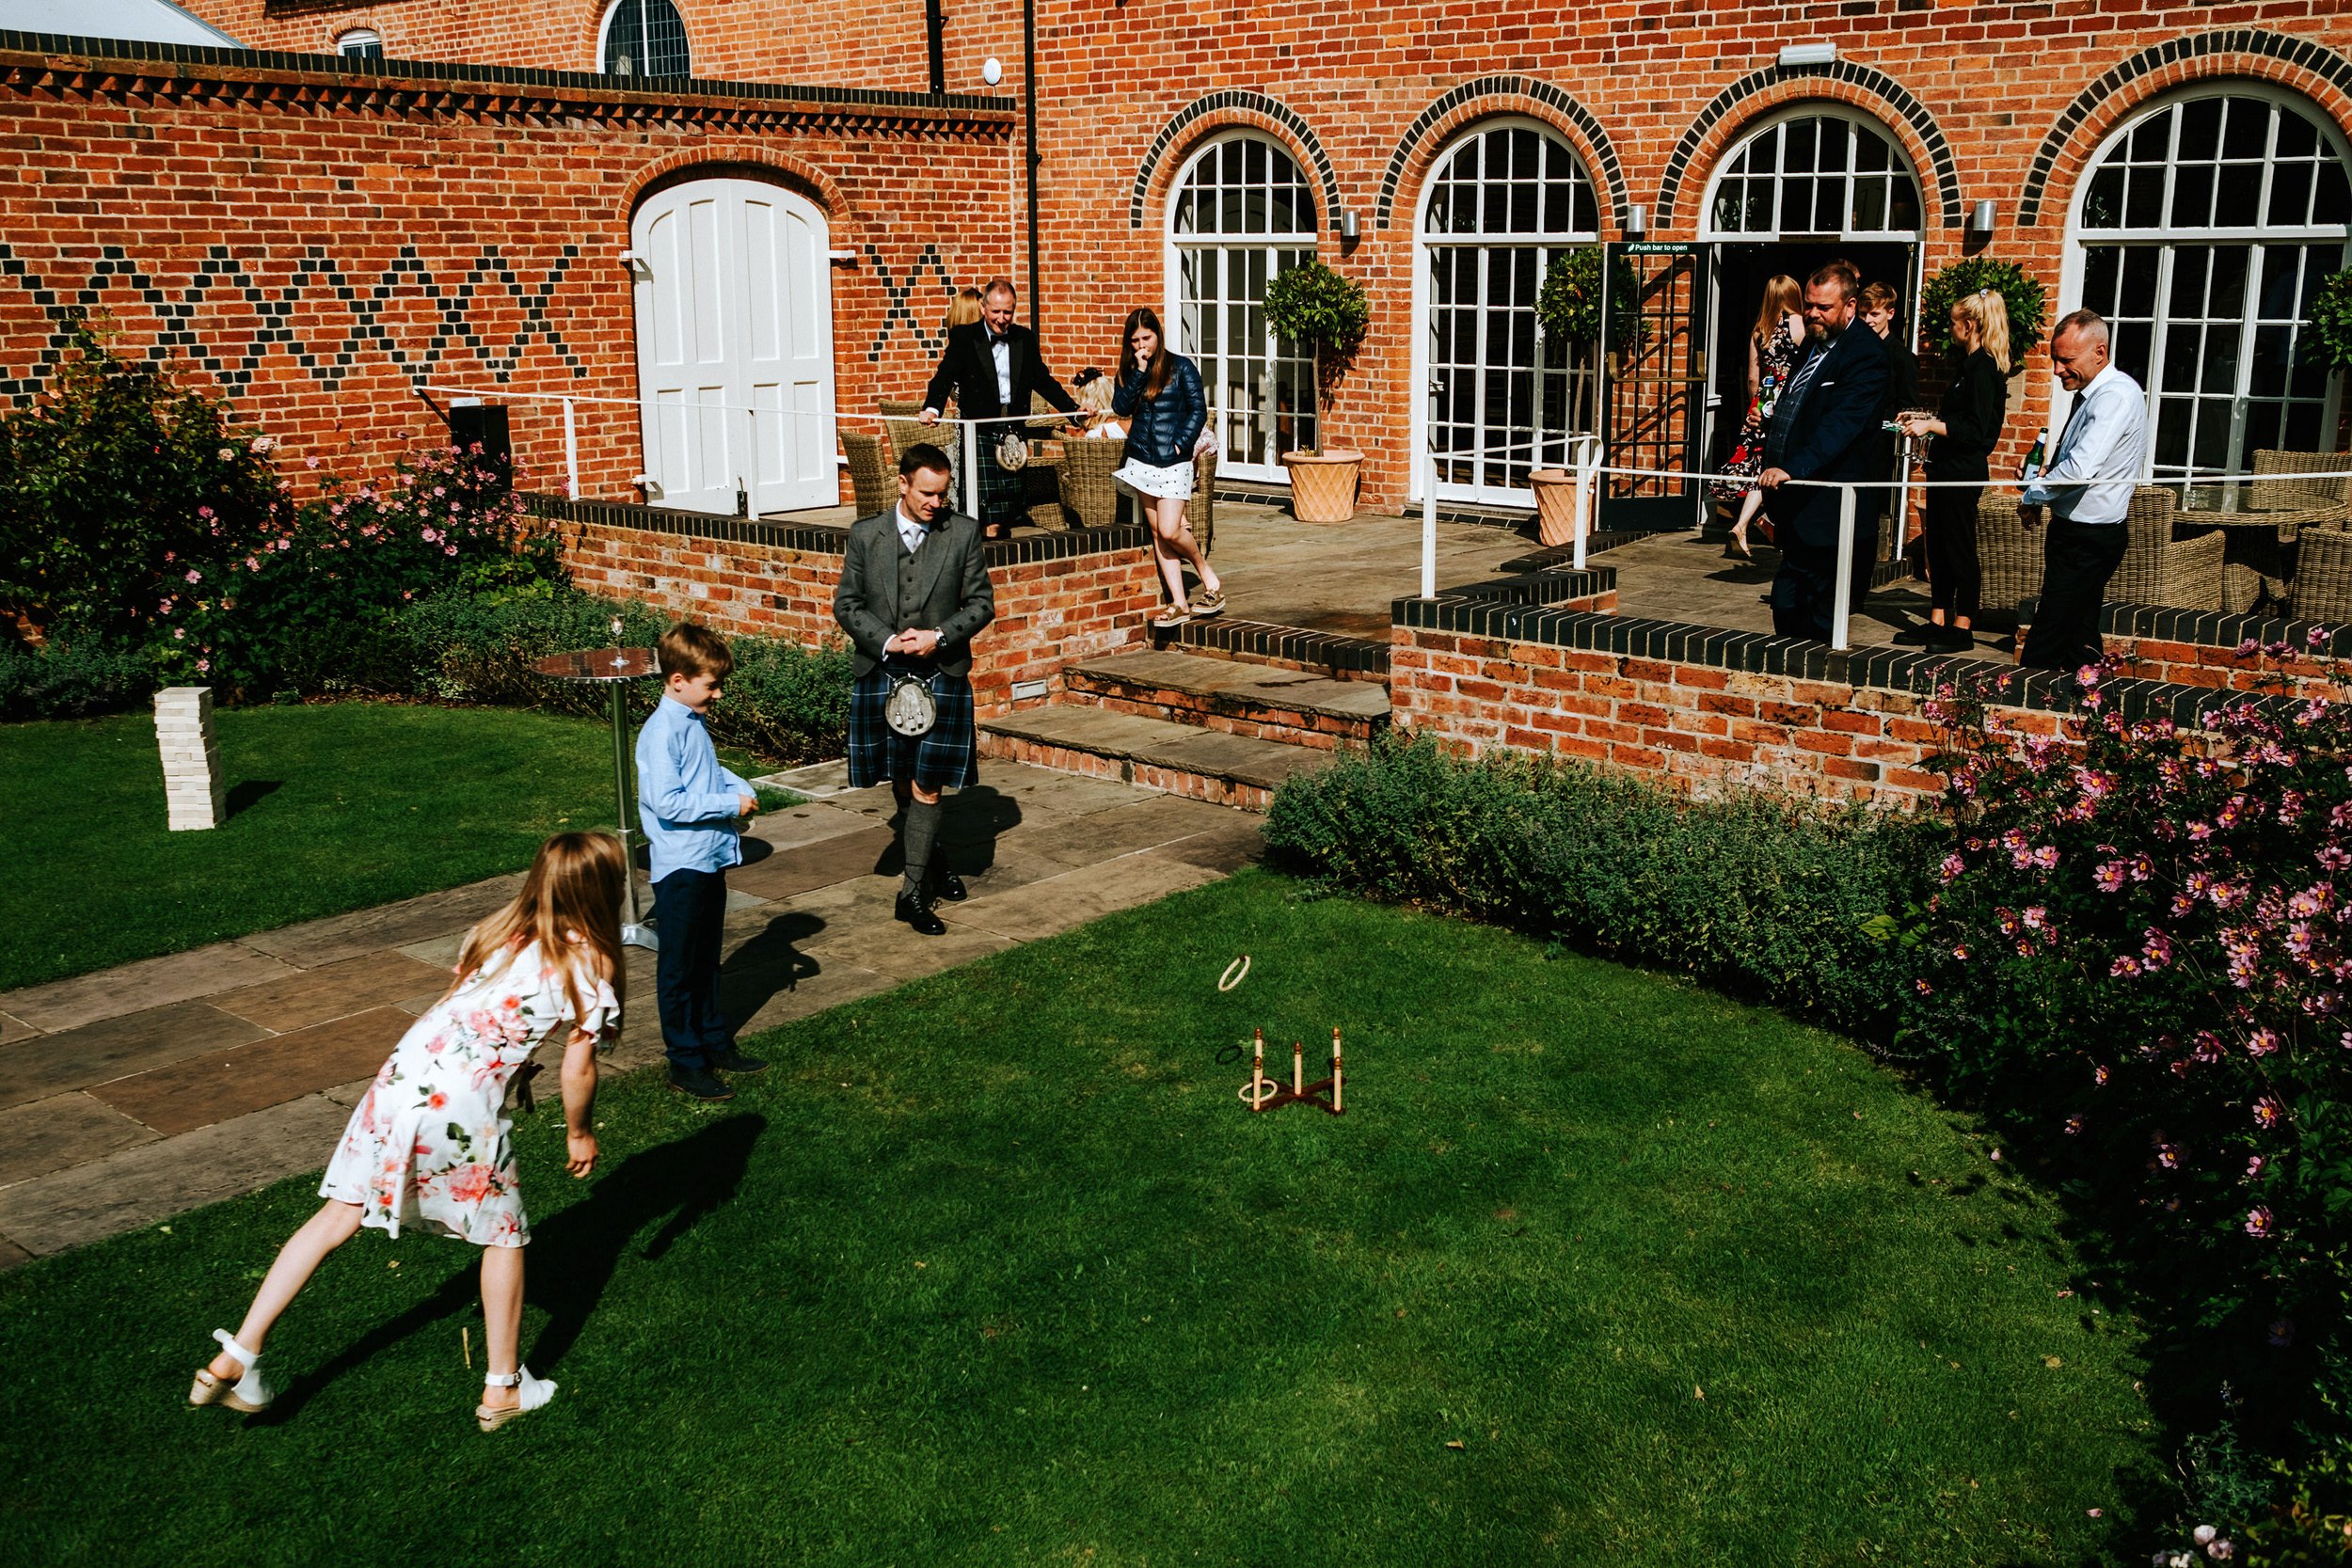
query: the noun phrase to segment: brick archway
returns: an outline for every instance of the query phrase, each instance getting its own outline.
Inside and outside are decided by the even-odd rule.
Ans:
[[[624,226],[645,198],[666,186],[692,179],[733,176],[763,180],[790,188],[817,202],[834,225],[843,224],[851,217],[848,202],[834,181],[818,168],[798,158],[754,142],[714,138],[700,147],[668,155],[636,172],[625,190],[617,207]]]
[[[1240,126],[1267,132],[1286,141],[1300,163],[1314,171],[1322,195],[1324,227],[1335,225],[1337,214],[1344,210],[1334,166],[1311,127],[1295,111],[1272,97],[1247,89],[1225,89],[1201,96],[1177,114],[1158,133],[1141,162],[1130,195],[1130,228],[1141,229],[1161,166],[1172,152],[1187,149],[1199,135]]]
[[[2085,88],[2055,121],[2037,150],[2021,193],[2017,221],[2021,227],[2037,226],[2053,179],[2062,170],[2071,180],[2079,175],[2094,148],[2123,115],[2173,87],[2232,76],[2265,82],[2302,93],[2344,128],[2352,105],[2352,59],[2311,40],[2233,28],[2192,36],[2144,49],[2124,59]]]
[[[1396,198],[1408,177],[1422,178],[1435,149],[1443,147],[1454,133],[1479,119],[1505,113],[1528,114],[1560,131],[1609,192],[1613,222],[1621,229],[1628,215],[1629,188],[1615,150],[1599,119],[1572,97],[1553,85],[1522,75],[1497,75],[1474,79],[1456,86],[1424,108],[1399,140],[1384,173],[1375,213],[1375,228],[1391,228]]]
[[[1867,111],[1888,126],[1933,189],[1935,208],[1945,228],[1959,228],[1964,220],[1956,159],[1939,123],[1919,99],[1892,77],[1871,67],[1843,60],[1819,67],[1767,67],[1740,79],[1711,100],[1684,134],[1669,158],[1658,195],[1654,227],[1662,230],[1673,225],[1677,199],[1692,172],[1708,167],[1738,131],[1761,112],[1805,99],[1826,100]]]

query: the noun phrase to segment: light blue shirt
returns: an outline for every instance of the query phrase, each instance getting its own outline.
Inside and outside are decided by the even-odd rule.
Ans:
[[[738,819],[741,798],[756,793],[748,783],[720,764],[704,718],[665,694],[640,732],[635,752],[642,829],[650,851],[650,879],[657,883],[674,870],[720,871],[741,863]]]
[[[2081,481],[2098,479],[2143,481],[2147,477],[2148,424],[2146,394],[2137,382],[2110,363],[2083,388],[2042,475],[2026,486],[2019,498],[2023,506],[2047,506],[2055,516],[2081,524],[2117,524],[2125,519],[2135,486],[2131,483],[2084,484]]]

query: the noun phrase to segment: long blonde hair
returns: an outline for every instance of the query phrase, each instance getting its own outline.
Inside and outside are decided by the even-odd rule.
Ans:
[[[1803,299],[1802,290],[1797,280],[1789,275],[1774,275],[1765,284],[1754,334],[1758,341],[1769,343],[1781,329],[1788,315],[1801,313]]]
[[[627,890],[628,864],[620,840],[605,832],[575,832],[556,834],[540,847],[515,898],[469,930],[460,951],[454,990],[482,974],[502,969],[524,945],[536,942],[543,965],[560,970],[575,1022],[587,1017],[585,1002],[597,979],[609,979],[616,999],[624,998],[625,975],[620,939],[620,906]]]
[[[2011,350],[2009,322],[2004,296],[1992,289],[1982,289],[1954,301],[1953,313],[1966,317],[1977,329],[1979,345],[2005,376],[2011,372]]]
[[[943,330],[951,331],[960,326],[979,321],[983,315],[984,296],[981,290],[964,285],[949,302]]]

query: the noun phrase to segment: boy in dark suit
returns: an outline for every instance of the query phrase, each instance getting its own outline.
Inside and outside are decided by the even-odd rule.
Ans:
[[[1890,375],[1885,344],[1867,327],[1856,331],[1860,277],[1851,263],[1836,260],[1818,270],[1806,282],[1804,309],[1813,354],[1795,371],[1775,412],[1758,483],[1776,493],[1791,480],[1864,481],[1883,477],[1879,471],[1881,406]],[[1775,635],[1832,641],[1841,492],[1833,488],[1799,485],[1774,496],[1770,507],[1784,560],[1771,590]],[[1868,493],[1861,494],[1856,510],[1857,534],[1871,519]]]
[[[949,461],[938,447],[918,443],[900,457],[899,499],[893,510],[859,520],[850,531],[834,606],[836,620],[852,641],[854,677],[849,724],[849,783],[858,788],[891,780],[904,807],[899,833],[906,863],[895,915],[924,935],[943,935],[946,927],[932,910],[931,864],[941,818],[941,791],[977,784],[977,736],[971,683],[971,640],[993,619],[993,599],[976,520],[948,511]],[[897,671],[923,679],[937,707],[935,723],[921,736],[905,736],[890,728],[884,712]],[[965,895],[960,879],[945,873],[935,880],[939,894],[953,902]]]
[[[1078,404],[1046,367],[1034,331],[1012,321],[1018,295],[1009,280],[1000,277],[987,285],[980,321],[950,329],[939,365],[927,387],[920,417],[925,424],[936,423],[952,397],[962,420],[980,420],[1029,414],[1033,392],[1063,414],[1075,414]],[[1023,490],[1019,474],[1002,469],[992,456],[994,444],[1007,432],[1025,428],[1002,422],[981,425],[977,432],[978,480],[966,500],[974,500],[990,537],[999,537],[1019,514]]]

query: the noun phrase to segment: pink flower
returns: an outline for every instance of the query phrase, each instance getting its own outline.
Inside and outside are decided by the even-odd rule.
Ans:
[[[2198,1033],[2194,1039],[2191,1054],[2194,1060],[2208,1063],[2220,1060],[2223,1053],[2218,1037],[2210,1031]]]
[[[2275,1097],[2266,1095],[2257,1100],[2252,1108],[2253,1118],[2258,1127],[2265,1130],[2275,1127],[2282,1117],[2283,1106]]]
[[[2029,929],[2044,929],[2047,925],[2047,911],[2045,907],[2038,906],[2026,907],[2023,912],[2022,917],[2024,925]]]
[[[2109,977],[2123,977],[2137,974],[2142,970],[2138,960],[2128,955],[2120,955],[2112,960],[2109,972]]]
[[[2173,942],[2169,935],[2153,927],[2146,927],[2143,932],[2142,958],[2146,966],[2152,970],[2169,966],[2174,955]]]
[[[2079,1134],[2083,1131],[2084,1119],[2080,1114],[2075,1114],[2069,1117],[2064,1124],[2063,1131],[2070,1135]]]
[[[2093,1077],[2094,1086],[2105,1086],[2109,1080],[2109,1069],[2103,1065],[2095,1065],[2093,1070]]]
[[[2248,1164],[2245,1180],[2252,1180],[2260,1179],[2266,1164],[2266,1156],[2256,1154],[2249,1157]]]
[[[191,568],[184,574],[184,580],[192,584],[202,581],[202,574],[199,569]]]
[[[2124,863],[2120,861],[2109,861],[2099,865],[2093,873],[2095,884],[2101,892],[2111,894],[2120,892],[2124,884],[2126,873]]]
[[[2244,1230],[2249,1235],[2259,1239],[2267,1238],[2273,1233],[2274,1218],[2272,1212],[2266,1206],[2258,1205],[2249,1211],[2244,1225]]]
[[[2273,1054],[2280,1049],[2280,1041],[2276,1032],[2268,1028],[2263,1028],[2255,1031],[2249,1038],[2247,1049],[2252,1056],[2259,1058]]]
[[[196,662],[196,667],[199,673],[208,673],[210,666],[208,659],[200,658]]]
[[[2058,852],[2055,847],[2046,845],[2035,848],[2032,852],[2032,862],[2039,868],[2045,870],[2054,868],[2058,861]]]

